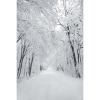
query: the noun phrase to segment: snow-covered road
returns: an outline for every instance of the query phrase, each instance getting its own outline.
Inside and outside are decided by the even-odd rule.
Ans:
[[[17,90],[18,88],[17,93],[17,98],[18,96],[17,100],[82,100],[83,98],[83,91],[82,93],[83,89],[83,81],[80,79],[73,78],[65,75],[59,72],[57,72],[53,70],[50,68],[48,68],[48,69],[33,77],[29,79],[22,82],[18,83]]]

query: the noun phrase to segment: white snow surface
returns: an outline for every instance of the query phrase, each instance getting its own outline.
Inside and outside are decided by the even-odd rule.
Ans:
[[[43,71],[39,74],[33,77],[32,77],[29,79],[22,82],[18,83],[17,88],[17,100],[83,100],[83,83],[82,79],[79,79],[64,75],[63,73],[54,71],[52,68],[48,68],[47,70]]]

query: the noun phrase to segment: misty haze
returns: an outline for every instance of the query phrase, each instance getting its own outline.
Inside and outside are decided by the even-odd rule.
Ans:
[[[83,0],[17,0],[17,100],[83,100]]]

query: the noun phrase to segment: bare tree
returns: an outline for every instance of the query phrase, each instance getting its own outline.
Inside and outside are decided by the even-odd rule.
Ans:
[[[32,58],[30,59],[29,57],[29,70],[28,71],[30,77],[31,74],[32,66],[34,58],[34,53],[32,53]]]
[[[79,31],[78,28],[78,26],[81,26],[78,24],[82,23],[82,17],[81,19],[82,14],[81,16],[82,12],[81,14],[82,8],[82,0],[77,1],[77,0],[72,1],[68,0],[64,0],[61,2],[63,2],[62,6],[57,7],[56,12],[59,13],[59,12],[63,14],[64,17],[65,15],[65,17],[68,21],[67,23],[65,19],[64,18],[65,22],[66,23],[62,23],[62,22],[59,18],[58,22],[59,24],[57,25],[60,25],[65,29],[66,33],[66,35],[68,38],[72,53],[73,57],[74,65],[76,70],[77,64],[79,63],[80,53],[80,49],[83,48],[78,41],[77,46],[77,47],[74,46],[74,42],[76,42],[74,37],[74,39],[71,38],[71,34],[72,35],[79,34],[77,35],[79,39],[81,37],[83,36],[81,35],[80,35],[78,31]],[[75,34],[75,31],[73,31],[73,28],[77,31]],[[77,54],[75,50],[75,49],[77,49]],[[70,17],[71,18],[68,17],[69,15]],[[77,58],[78,60],[78,61],[77,63]],[[63,7],[63,11],[62,9]],[[78,21],[75,21],[76,20]],[[77,57],[78,55],[78,58]]]
[[[66,30],[66,34],[68,37],[70,45],[72,51],[74,62],[75,68],[77,64],[76,57],[74,49],[74,45],[73,47],[72,42],[70,38],[70,33],[71,35],[70,30],[68,25],[67,27],[62,24],[61,23],[58,19],[59,25],[60,25]]]
[[[19,65],[17,72],[17,78],[19,78],[21,73],[22,68],[23,60],[27,52],[29,45],[26,41],[25,39],[24,41],[20,41],[22,42],[21,45],[21,54],[20,58]]]

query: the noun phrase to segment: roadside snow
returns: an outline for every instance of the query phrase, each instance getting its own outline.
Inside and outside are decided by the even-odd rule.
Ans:
[[[17,90],[17,100],[83,100],[83,87],[82,89],[83,85],[83,81],[80,79],[73,78],[65,75],[59,72],[57,72],[53,70],[50,68],[48,68],[48,69],[40,73],[40,74],[33,77],[28,80],[18,83]]]

